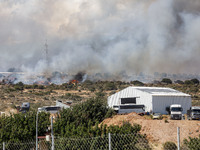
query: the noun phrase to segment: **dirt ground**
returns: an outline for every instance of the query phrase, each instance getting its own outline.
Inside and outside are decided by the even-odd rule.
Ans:
[[[141,125],[142,126],[141,131],[142,134],[146,134],[149,141],[154,144],[156,145],[160,145],[168,141],[177,142],[177,127],[180,127],[180,139],[182,143],[183,141],[183,140],[189,137],[198,137],[200,134],[200,121],[198,121],[192,120],[194,121],[188,120],[168,120],[167,123],[164,119],[162,120],[153,120],[149,118],[146,118],[142,116],[140,116],[135,113],[131,113],[129,114],[121,115],[117,115],[112,118],[105,119],[102,123],[104,124],[111,125],[121,125],[124,121],[128,122],[127,121],[132,124],[136,123]]]

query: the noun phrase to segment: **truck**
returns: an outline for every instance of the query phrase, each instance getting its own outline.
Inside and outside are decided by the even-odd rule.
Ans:
[[[24,102],[20,108],[19,110],[20,112],[25,113],[29,111],[30,107],[30,103],[28,102]]]
[[[191,106],[189,110],[187,110],[187,119],[190,120],[200,120],[200,107],[196,106],[193,106],[192,108]]]
[[[171,104],[169,108],[170,114],[170,119],[175,120],[182,120],[182,112],[183,110],[181,105],[179,104],[172,104],[172,106]]]

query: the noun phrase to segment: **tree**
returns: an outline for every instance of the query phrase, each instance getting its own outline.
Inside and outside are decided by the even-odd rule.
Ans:
[[[199,80],[195,78],[190,80],[193,82],[193,83],[198,85],[199,84]]]
[[[143,86],[145,84],[140,81],[136,80],[133,81],[130,82],[130,83],[135,85],[138,86]]]
[[[175,83],[180,84],[184,84],[184,82],[180,80],[176,80]]]
[[[7,141],[19,141],[32,140],[35,136],[36,127],[35,129],[36,119],[36,113],[34,112],[29,112],[25,114],[22,113],[16,114],[9,116],[5,116],[1,117],[0,122],[0,142]],[[39,113],[38,120],[38,135],[44,135],[46,132],[47,127],[50,125],[49,114],[43,113]]]
[[[184,84],[190,85],[195,84],[190,80],[185,80]]]
[[[163,78],[161,82],[168,84],[172,84],[172,80],[168,78]]]
[[[20,82],[15,85],[15,89],[21,91],[21,94],[23,92],[24,88],[24,84],[21,82]]]
[[[107,84],[106,82],[105,89],[106,90],[117,90],[117,88],[114,82],[108,82]]]

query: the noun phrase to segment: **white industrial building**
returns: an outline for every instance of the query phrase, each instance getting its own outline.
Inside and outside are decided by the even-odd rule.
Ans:
[[[184,115],[186,113],[189,108],[190,110],[191,104],[191,96],[187,94],[178,91],[170,88],[152,87],[129,87],[116,93],[108,97],[108,106],[115,109],[116,110],[120,113],[124,113],[135,112],[143,110],[146,112],[153,112],[158,113],[167,114],[166,107],[168,107],[173,104],[179,104],[182,106]]]

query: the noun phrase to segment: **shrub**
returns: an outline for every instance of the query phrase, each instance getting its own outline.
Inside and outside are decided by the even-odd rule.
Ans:
[[[24,89],[24,84],[21,82],[18,83],[14,86],[16,90],[23,91]]]
[[[168,119],[163,120],[166,122],[164,123],[169,123]]]
[[[117,90],[117,88],[115,84],[113,83],[115,82],[108,82],[105,86],[105,90]]]
[[[176,80],[175,83],[180,84],[184,84],[184,82],[180,80]]]
[[[168,78],[163,78],[161,82],[168,84],[172,84],[172,80]]]
[[[175,143],[173,142],[165,142],[163,146],[164,150],[177,150],[177,147]]]
[[[105,95],[105,93],[103,92],[98,92],[94,94],[98,97],[104,97]]]
[[[186,138],[184,141],[184,145],[186,145],[189,149],[194,150],[199,150],[200,146],[200,134],[198,138],[195,138],[189,137],[188,141]]]
[[[195,84],[199,84],[199,80],[195,78],[190,80]]]
[[[190,85],[195,84],[190,80],[185,80],[184,84]]]
[[[134,81],[131,81],[130,83],[135,85],[138,86],[143,86],[145,84],[137,80]]]

